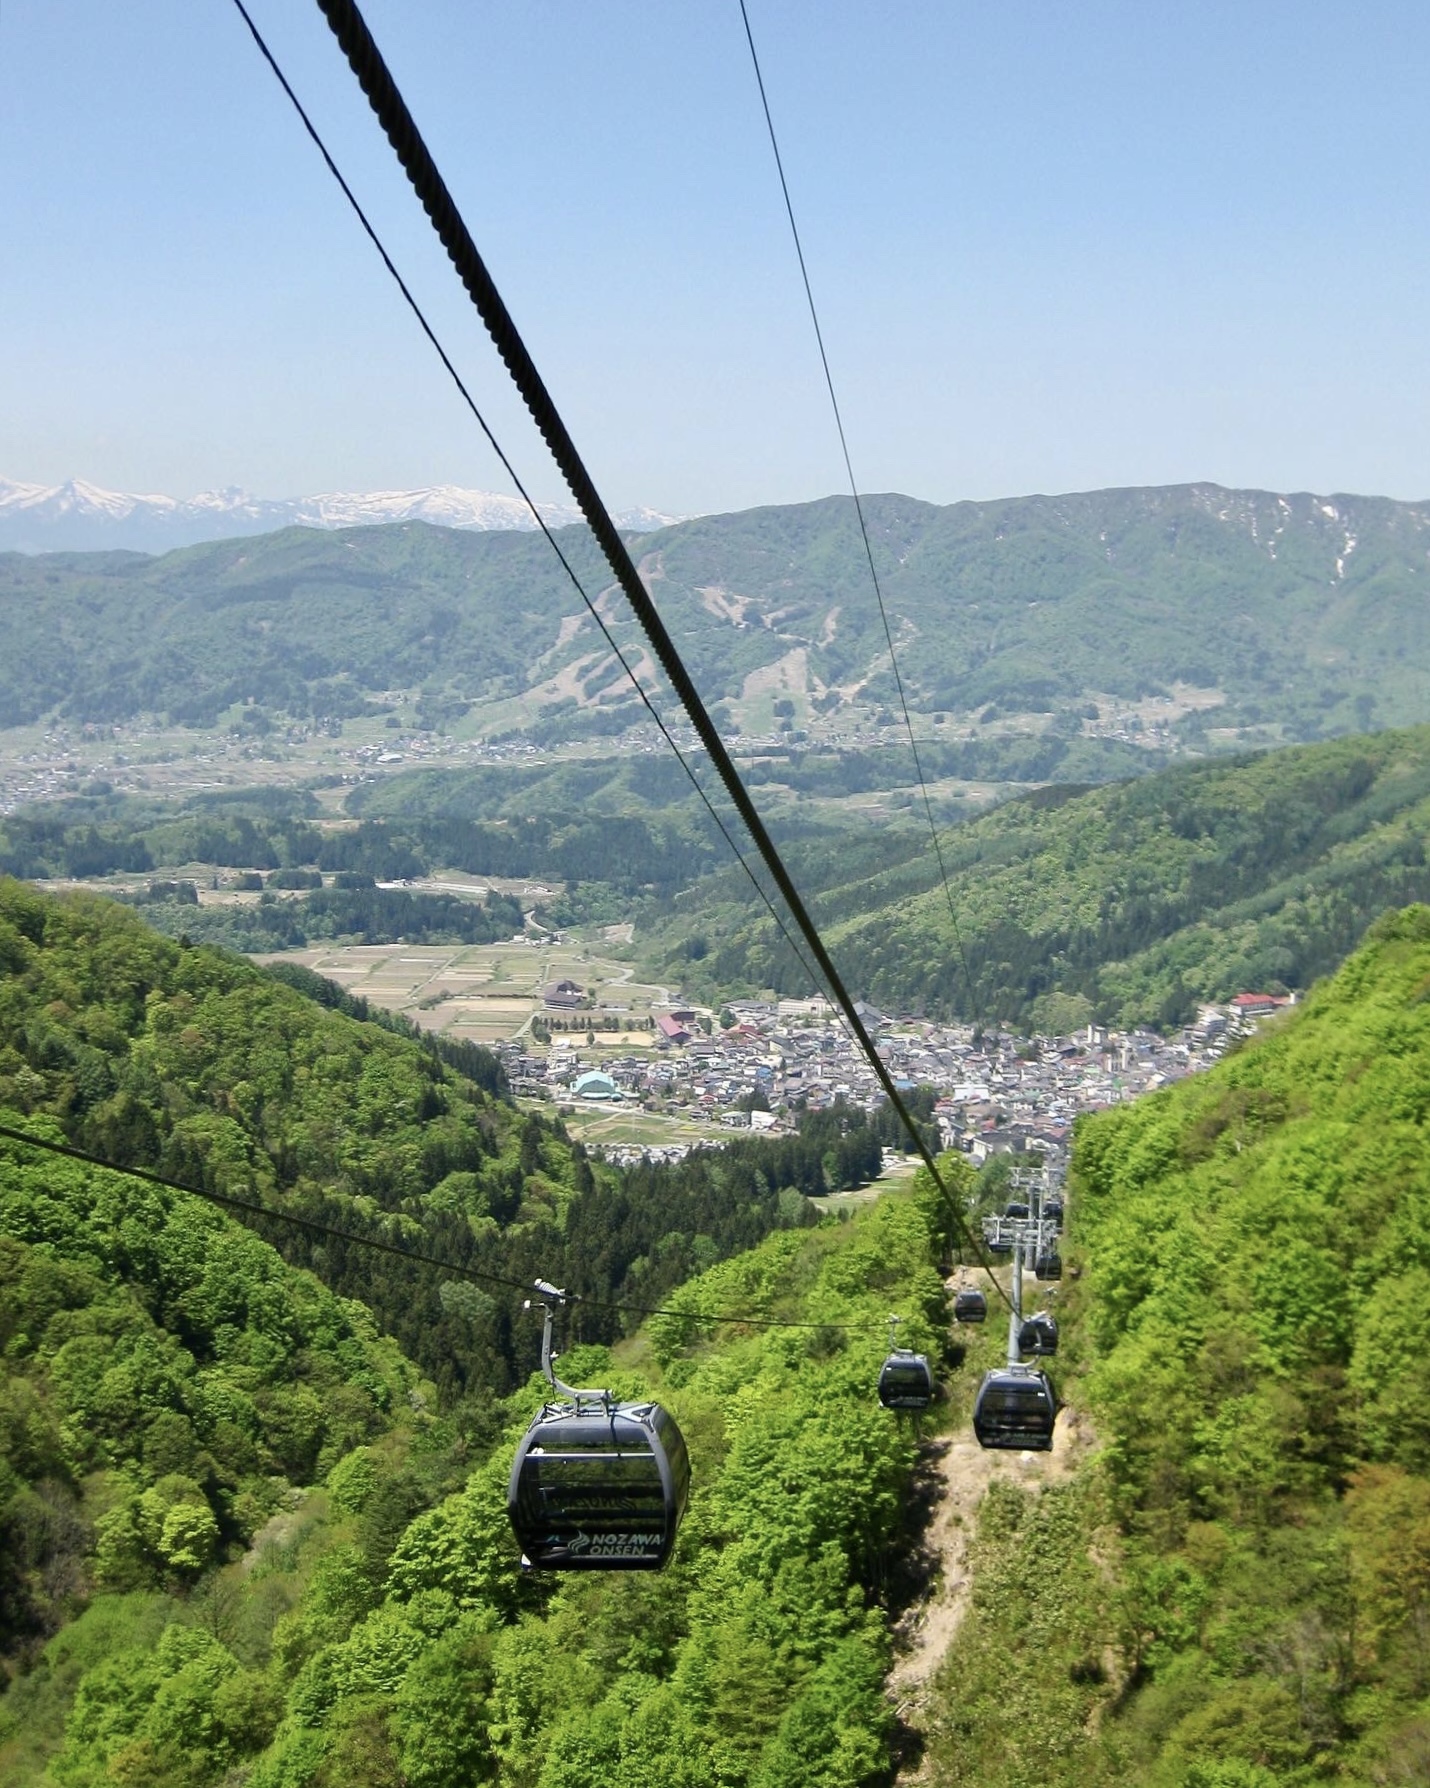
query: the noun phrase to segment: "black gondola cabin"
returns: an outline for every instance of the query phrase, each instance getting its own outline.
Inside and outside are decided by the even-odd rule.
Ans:
[[[961,1323],[980,1323],[987,1320],[987,1301],[984,1293],[976,1288],[965,1288],[956,1292],[953,1309],[954,1320]]]
[[[1058,1323],[1049,1313],[1040,1311],[1023,1321],[1020,1328],[1018,1340],[1019,1351],[1025,1356],[1044,1357],[1056,1354],[1059,1340]]]
[[[917,1411],[927,1408],[934,1395],[934,1382],[927,1356],[898,1348],[885,1359],[879,1375],[878,1394],[881,1404],[886,1408]]]
[[[1057,1410],[1056,1394],[1046,1374],[1030,1367],[1012,1365],[986,1373],[975,1401],[973,1421],[976,1438],[984,1448],[1043,1451],[1051,1450]]]
[[[674,1419],[658,1404],[584,1402],[546,1406],[532,1422],[517,1452],[509,1482],[508,1512],[522,1551],[524,1568],[580,1570],[659,1570],[669,1557],[689,1494],[690,1468],[686,1445]]]

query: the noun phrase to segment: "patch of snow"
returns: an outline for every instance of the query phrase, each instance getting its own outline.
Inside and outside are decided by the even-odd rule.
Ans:
[[[117,546],[152,551],[297,526],[331,529],[414,521],[467,530],[529,530],[538,525],[525,504],[517,498],[447,485],[412,491],[329,493],[289,500],[260,499],[237,487],[202,492],[186,501],[163,495],[113,492],[77,479],[50,487],[0,479],[0,550],[38,551],[91,550]],[[680,519],[640,506],[615,513],[616,525],[631,532],[653,532]],[[563,527],[581,522],[580,512],[572,505],[540,504],[537,508],[548,527]]]

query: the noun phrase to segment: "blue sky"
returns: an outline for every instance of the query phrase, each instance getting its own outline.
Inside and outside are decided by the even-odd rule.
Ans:
[[[1234,484],[1430,497],[1430,9],[1421,4],[1136,1],[749,0],[862,486],[939,500],[1206,478]],[[225,0],[2,0],[0,16],[0,476],[175,493],[237,483],[268,496],[451,483],[499,491],[506,486]],[[608,501],[686,513],[799,500],[842,488],[840,463],[734,0],[369,0],[367,16]],[[304,0],[254,0],[253,11],[538,496],[564,496],[313,7]]]

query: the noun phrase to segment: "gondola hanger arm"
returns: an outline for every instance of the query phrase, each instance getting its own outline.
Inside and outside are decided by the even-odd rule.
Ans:
[[[557,1393],[571,1400],[578,1411],[586,1404],[599,1403],[606,1409],[612,1408],[615,1400],[609,1389],[579,1389],[567,1385],[555,1375],[555,1362],[560,1357],[552,1352],[554,1317],[556,1309],[564,1307],[570,1300],[566,1292],[543,1280],[536,1280],[534,1286],[539,1298],[524,1300],[523,1309],[530,1310],[535,1302],[543,1309],[542,1372]]]

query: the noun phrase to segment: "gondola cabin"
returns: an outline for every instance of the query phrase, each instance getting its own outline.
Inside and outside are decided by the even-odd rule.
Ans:
[[[1021,1323],[1018,1340],[1019,1352],[1028,1357],[1048,1357],[1056,1354],[1059,1340],[1058,1323],[1048,1312],[1038,1312]]]
[[[1034,1268],[1037,1279],[1045,1281],[1057,1281],[1062,1279],[1062,1264],[1060,1254],[1056,1250],[1037,1255]]]
[[[987,1301],[984,1293],[976,1288],[963,1288],[956,1293],[953,1308],[954,1320],[961,1323],[980,1323],[987,1320]]]
[[[881,1404],[886,1408],[909,1411],[920,1411],[928,1407],[934,1397],[934,1379],[927,1357],[904,1349],[895,1349],[883,1362],[878,1381],[878,1394]]]
[[[1030,1206],[1024,1201],[1010,1201],[1006,1206],[1004,1214],[1007,1219],[1018,1220],[1024,1220],[1030,1217]]]
[[[584,1401],[546,1406],[532,1421],[517,1452],[510,1477],[508,1511],[527,1569],[594,1570],[657,1570],[667,1563],[689,1495],[690,1469],[686,1444],[675,1421],[659,1404]]]
[[[986,1373],[976,1398],[973,1416],[974,1433],[982,1448],[1042,1451],[1051,1450],[1057,1410],[1056,1396],[1046,1373],[1026,1366],[1009,1366]]]

